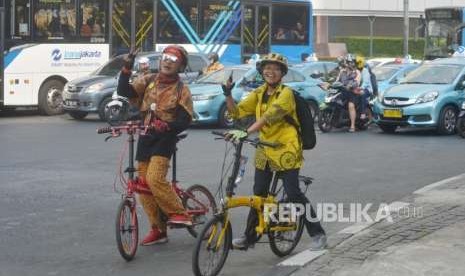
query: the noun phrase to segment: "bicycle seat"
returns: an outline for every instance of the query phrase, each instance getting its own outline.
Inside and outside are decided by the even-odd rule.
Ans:
[[[184,139],[188,136],[188,132],[184,131],[178,134],[177,135],[177,140],[180,141]]]
[[[299,181],[305,182],[303,183],[307,186],[308,186],[312,183],[313,179],[313,178],[305,176],[299,175]]]

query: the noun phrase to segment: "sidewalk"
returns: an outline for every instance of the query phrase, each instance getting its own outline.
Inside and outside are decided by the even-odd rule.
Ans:
[[[402,200],[410,204],[402,210],[411,210],[411,214],[392,214],[393,221],[381,221],[337,244],[331,244],[326,252],[290,275],[295,276],[319,276],[328,275],[337,276],[360,275],[384,275],[406,276],[427,275],[465,275],[465,175],[463,175],[416,191],[413,195]]]

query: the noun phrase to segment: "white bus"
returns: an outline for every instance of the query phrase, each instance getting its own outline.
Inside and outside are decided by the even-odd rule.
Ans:
[[[58,114],[62,112],[62,91],[66,82],[90,73],[109,60],[110,54],[109,27],[109,4],[107,0],[4,0],[0,0],[0,109],[12,108],[21,106],[38,106],[41,112],[48,115]]]

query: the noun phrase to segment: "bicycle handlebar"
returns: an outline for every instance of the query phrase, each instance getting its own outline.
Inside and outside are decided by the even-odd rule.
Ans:
[[[260,141],[257,139],[251,140],[253,139],[244,138],[246,139],[242,139],[241,142],[245,142],[253,145],[256,146],[260,145],[269,147],[274,148],[278,147],[281,144],[277,143],[272,143],[261,141]],[[216,131],[212,131],[212,134],[225,138],[227,134],[222,132]]]
[[[98,134],[111,133],[112,131],[112,127],[104,127],[102,128],[98,128],[97,131]]]
[[[100,128],[96,129],[98,134],[111,133],[114,135],[120,133],[121,131],[125,131],[129,133],[134,133],[138,130],[142,131],[147,130],[151,128],[150,126],[143,126],[140,121],[131,121],[119,126],[112,126]]]

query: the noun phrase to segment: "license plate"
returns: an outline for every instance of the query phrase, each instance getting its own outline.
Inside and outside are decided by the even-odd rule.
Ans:
[[[74,107],[78,106],[78,101],[66,100],[65,102],[67,106]]]
[[[384,114],[383,114],[385,118],[402,118],[402,110],[400,109],[386,109],[385,111],[384,109]]]

